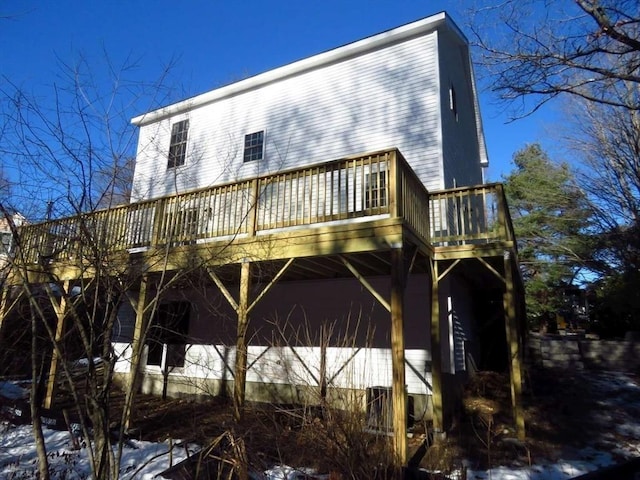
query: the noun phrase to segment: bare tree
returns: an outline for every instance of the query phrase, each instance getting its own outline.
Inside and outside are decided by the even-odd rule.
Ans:
[[[0,199],[4,199],[5,203],[6,202],[10,194],[10,184],[5,173],[1,168],[0,171]]]
[[[15,205],[36,219],[46,218],[46,200],[53,201],[53,206],[48,213],[53,216],[70,215],[111,206],[127,200],[130,193],[133,162],[137,138],[137,128],[129,122],[132,115],[168,101],[172,90],[164,85],[171,63],[155,82],[147,82],[137,77],[137,60],[130,57],[116,66],[105,52],[103,69],[90,65],[83,56],[74,64],[61,63],[59,76],[51,87],[51,96],[44,100],[39,99],[5,79],[8,86],[2,92],[5,108],[4,129],[0,149],[5,165],[9,165],[20,183],[20,193],[14,200]],[[49,198],[42,199],[44,191]]]
[[[112,335],[122,303],[130,301],[127,292],[138,289],[141,276],[149,269],[159,272],[154,278],[151,298],[146,303],[146,316],[152,316],[161,295],[180,275],[166,273],[166,255],[158,255],[154,265],[125,263],[114,245],[124,244],[131,234],[127,215],[116,222],[101,209],[128,201],[137,134],[129,119],[132,115],[166,100],[167,90],[162,86],[163,78],[153,85],[130,79],[136,64],[129,58],[120,66],[114,66],[106,56],[106,77],[94,74],[84,58],[74,65],[62,65],[61,76],[52,88],[52,102],[44,104],[14,85],[4,91],[5,121],[0,149],[3,157],[20,179],[19,195],[11,202],[34,219],[67,217],[62,221],[36,224],[19,229],[11,225],[14,254],[10,259],[8,283],[15,287],[6,295],[22,298],[31,323],[33,388],[30,399],[35,437],[37,441],[40,478],[48,478],[47,455],[39,420],[41,403],[52,401],[54,385],[61,379],[66,385],[79,416],[94,479],[118,478],[122,442],[137,384],[135,377],[125,391],[125,405],[119,418],[112,419],[111,402],[116,356],[112,346]],[[0,199],[3,217],[11,224],[7,197]],[[114,425],[119,427],[118,448],[113,450],[110,435]],[[42,378],[59,371],[60,379],[51,377],[43,388]],[[146,327],[141,333],[139,348],[145,343]],[[41,354],[43,350],[51,352],[49,361]]]
[[[213,265],[229,263],[227,246],[245,226],[259,196],[248,191],[223,204],[220,191],[211,188],[211,199],[221,210],[219,215],[228,219],[225,225],[197,212],[189,196],[122,205],[131,195],[131,181],[136,133],[128,118],[167,101],[162,81],[151,85],[124,80],[134,65],[127,63],[117,68],[107,61],[109,82],[94,74],[83,59],[76,66],[63,65],[61,81],[53,86],[53,103],[44,105],[15,86],[4,92],[8,128],[0,146],[0,153],[9,159],[19,178],[24,179],[17,202],[37,222],[12,232],[17,254],[11,260],[10,284],[20,291],[26,305],[41,349],[52,351],[49,369],[34,353],[32,365],[35,377],[49,377],[44,397],[39,390],[30,397],[34,418],[39,418],[40,401],[52,402],[55,383],[62,379],[78,413],[94,479],[117,479],[126,430],[130,425],[133,403],[141,382],[140,362],[150,333],[159,327],[154,321],[162,310],[166,292]],[[113,331],[120,320],[121,306],[129,303],[135,312],[135,330],[129,351],[131,360],[129,380],[124,385],[124,406],[114,415],[112,396],[116,364],[127,356],[113,350]],[[195,242],[207,222],[223,227],[226,240],[211,247]],[[174,172],[172,190],[178,194],[193,183]],[[240,415],[244,407],[244,387],[234,398],[234,410]],[[166,145],[157,145],[154,138],[148,148],[162,158],[167,158]],[[244,386],[245,367],[236,365],[236,390]],[[46,479],[47,458],[44,447],[39,456],[41,476]],[[166,334],[181,334],[171,322],[161,326]],[[203,157],[196,145],[189,153],[195,163]],[[235,347],[246,355],[237,357],[247,359],[244,335]],[[34,422],[34,435],[42,440],[41,426]],[[149,254],[136,255],[135,248],[149,248]],[[173,247],[181,247],[181,254],[171,257]],[[112,434],[115,427],[118,442],[112,445]]]
[[[593,227],[599,238],[598,254],[600,269],[604,274],[626,271],[637,271],[640,267],[640,163],[640,110],[619,108],[604,104],[584,101],[570,105],[568,112],[573,124],[568,139],[569,146],[577,155],[583,164],[580,182],[591,203],[594,214],[593,219],[598,222]],[[618,87],[620,102],[636,103],[640,97],[640,84],[626,83]]]
[[[515,117],[530,113],[558,95],[568,95],[594,102],[634,110],[640,110],[640,99],[622,100],[617,91],[622,82],[640,84],[640,9],[637,0],[527,0],[521,1],[507,0],[503,2],[492,2],[474,10],[470,22],[475,44],[480,47],[482,56],[480,62],[489,75],[492,89],[513,106]],[[534,102],[528,103],[526,97]]]

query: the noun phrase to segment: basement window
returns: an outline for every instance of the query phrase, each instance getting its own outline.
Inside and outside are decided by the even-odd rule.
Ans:
[[[245,135],[244,145],[244,149],[243,162],[249,162],[258,160],[262,160],[264,156],[264,130],[261,131]]]
[[[160,304],[152,321],[148,336],[147,344],[148,346],[147,365],[161,367],[163,372],[169,372],[174,368],[184,366],[191,308],[191,303],[183,301],[174,301]]]
[[[187,140],[189,125],[189,120],[184,120],[173,124],[172,128],[168,160],[168,169],[184,165],[186,157]]]

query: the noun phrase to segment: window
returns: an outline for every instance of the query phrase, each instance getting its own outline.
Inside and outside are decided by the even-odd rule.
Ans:
[[[148,348],[147,365],[160,366],[164,372],[173,368],[184,366],[186,351],[186,343],[189,326],[189,320],[191,307],[190,302],[176,301],[160,304],[158,307],[150,328],[148,339]]]
[[[456,121],[458,120],[458,113],[457,104],[456,93],[454,88],[452,84],[450,87],[449,94],[450,105],[450,109],[453,113]]]
[[[189,120],[184,120],[173,124],[171,134],[168,162],[168,168],[172,168],[184,165],[186,156],[187,138],[189,124]]]
[[[7,254],[11,251],[12,239],[12,233],[10,232],[0,232],[0,255],[3,254]]]
[[[257,132],[245,135],[244,148],[244,152],[243,161],[246,162],[260,160],[263,158],[264,144],[264,131]]]
[[[374,172],[366,174],[365,181],[365,209],[387,207],[386,171],[382,171]]]

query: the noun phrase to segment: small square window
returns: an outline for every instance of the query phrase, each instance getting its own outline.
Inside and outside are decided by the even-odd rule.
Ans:
[[[243,161],[246,162],[254,161],[263,159],[264,145],[264,131],[257,132],[245,135]]]
[[[168,160],[168,168],[173,168],[184,165],[186,156],[187,138],[189,126],[189,120],[184,120],[173,124],[172,128]]]

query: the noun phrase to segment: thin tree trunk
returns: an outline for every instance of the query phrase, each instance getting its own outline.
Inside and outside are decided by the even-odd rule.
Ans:
[[[87,398],[87,412],[93,426],[94,456],[94,464],[92,469],[95,480],[109,480],[111,477],[111,466],[109,451],[111,447],[109,436],[109,425],[107,408],[94,398]]]
[[[31,315],[31,370],[32,378],[30,400],[30,408],[32,420],[32,427],[36,448],[38,462],[39,480],[50,480],[48,458],[42,428],[40,409],[41,403],[41,392],[40,369],[37,328],[37,321],[35,313],[32,310]]]

